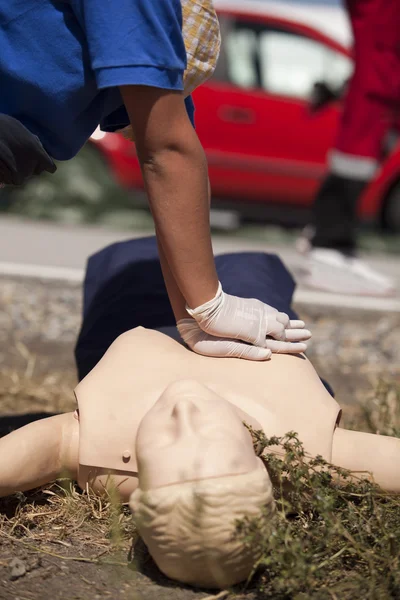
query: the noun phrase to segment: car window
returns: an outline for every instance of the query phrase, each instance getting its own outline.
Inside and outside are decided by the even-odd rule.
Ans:
[[[308,98],[316,81],[323,81],[335,88],[340,87],[351,73],[351,61],[346,57],[334,51],[316,40],[288,32],[280,31],[266,31],[259,34],[259,51],[261,67],[261,87],[272,93],[303,98]]]
[[[233,18],[223,18],[221,22],[223,45],[220,67],[216,74],[217,78],[226,80],[242,88],[261,88],[272,94],[308,99],[316,81],[323,81],[336,89],[340,88],[352,72],[352,61],[347,57],[335,51],[316,40],[287,30],[266,27],[261,24],[248,21],[240,21]]]
[[[227,63],[229,80],[241,87],[248,88],[259,86],[259,78],[257,70],[258,38],[257,33],[248,28],[247,30],[243,28],[227,36],[225,43],[226,45],[226,51],[228,59]]]

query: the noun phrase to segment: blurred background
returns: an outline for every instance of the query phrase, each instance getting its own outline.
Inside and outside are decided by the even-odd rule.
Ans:
[[[351,30],[345,10],[339,0],[216,0],[224,43],[214,78],[195,92],[197,131],[207,154],[213,198],[212,224],[214,229],[233,236],[280,244],[293,244],[299,229],[309,222],[310,208],[326,171],[327,153],[334,142],[345,86],[353,70]],[[145,202],[140,171],[134,147],[120,135],[97,132],[74,160],[59,165],[56,175],[44,175],[22,188],[0,190],[0,210],[5,214],[72,225],[96,225],[110,229],[152,231],[152,221]],[[397,135],[393,135],[391,148],[379,172],[364,191],[359,207],[361,230],[360,247],[369,251],[400,252],[399,232],[400,228],[400,146]]]

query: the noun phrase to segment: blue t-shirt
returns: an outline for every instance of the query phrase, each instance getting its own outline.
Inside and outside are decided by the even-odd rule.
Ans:
[[[110,131],[126,126],[129,122],[118,86],[133,84],[147,85],[165,89],[182,90],[186,56],[182,32],[181,0],[23,0],[0,0],[0,112],[13,116],[39,137],[48,153],[57,160],[67,160],[75,155],[100,123],[103,129]],[[189,97],[186,103],[189,114],[193,118],[193,104]]]

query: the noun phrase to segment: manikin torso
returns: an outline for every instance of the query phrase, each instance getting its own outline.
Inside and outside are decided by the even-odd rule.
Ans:
[[[321,454],[327,460],[331,459],[333,434],[341,408],[326,390],[310,363],[301,356],[274,355],[270,361],[256,362],[237,359],[220,359],[200,356],[188,350],[174,340],[161,333],[140,327],[125,333],[116,340],[98,364],[75,389],[80,415],[79,440],[79,483],[83,488],[88,481],[95,491],[104,485],[107,471],[115,472],[123,496],[128,496],[137,487],[137,465],[135,453],[136,434],[141,421],[169,384],[180,379],[194,379],[205,385],[237,407],[244,421],[256,429],[262,429],[267,436],[282,435],[290,431],[296,431],[307,452],[313,455]]]

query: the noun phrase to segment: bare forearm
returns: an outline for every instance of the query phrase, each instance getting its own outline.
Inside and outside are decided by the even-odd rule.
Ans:
[[[211,299],[217,291],[218,283],[215,270],[210,231],[207,178],[207,169],[201,147],[192,147],[188,150],[162,152],[155,159],[154,163],[143,164],[143,173],[152,213],[156,224],[157,235],[165,253],[166,259],[177,284],[190,307],[195,307]]]
[[[160,240],[160,236],[157,236],[157,240],[160,262],[164,280],[171,306],[174,314],[175,320],[177,322],[182,319],[190,317],[186,311],[186,301],[179,288],[176,283],[175,279],[169,266]]]
[[[160,262],[166,287],[176,322],[182,319],[188,319],[189,315],[186,310],[186,302],[176,282],[168,263],[161,241],[161,236],[157,234],[157,239]],[[211,198],[210,183],[208,179],[208,204],[210,207],[210,196]]]
[[[211,299],[216,293],[218,284],[213,255],[209,222],[208,181],[206,159],[200,143],[187,117],[182,97],[177,94],[148,89],[138,89],[132,86],[122,89],[126,106],[130,115],[135,139],[151,210],[155,221],[157,236],[174,279],[189,306],[195,307]]]

